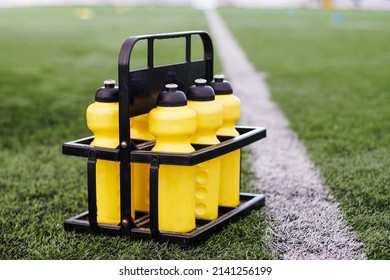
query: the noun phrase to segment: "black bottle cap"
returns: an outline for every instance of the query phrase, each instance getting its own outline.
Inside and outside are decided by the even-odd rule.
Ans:
[[[166,90],[160,92],[157,99],[157,104],[158,106],[167,107],[172,107],[183,106],[187,105],[187,100],[186,96],[183,91],[177,90],[178,85],[174,84],[168,84],[165,86]]]
[[[218,95],[232,94],[233,92],[233,90],[230,82],[225,80],[224,79],[224,75],[222,74],[216,74],[218,75],[214,75],[214,79],[211,83],[210,81],[210,85],[214,90],[215,94]]]
[[[214,91],[212,87],[205,84],[208,82],[204,79],[196,79],[195,81],[195,85],[191,86],[187,91],[187,99],[193,101],[210,101],[215,100],[215,95]]]
[[[119,100],[119,92],[118,87],[115,87],[115,80],[105,80],[104,83],[104,87],[99,88],[96,92],[95,99],[95,101],[102,102],[118,102]]]

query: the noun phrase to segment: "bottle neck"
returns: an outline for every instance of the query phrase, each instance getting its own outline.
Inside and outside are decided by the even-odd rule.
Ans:
[[[200,130],[202,131],[197,130],[191,137],[190,142],[193,144],[197,144],[212,145],[220,143],[220,142],[216,136],[217,135],[216,130],[208,129],[210,130]]]
[[[226,120],[228,121],[224,121],[223,125],[217,130],[217,135],[222,136],[239,136],[239,132],[236,130],[235,125],[235,121],[231,120]]]
[[[96,131],[94,134],[94,139],[91,143],[92,146],[101,147],[112,148],[116,148],[119,144],[119,137],[113,134],[117,133],[117,131],[109,131],[105,130],[107,131]]]
[[[132,139],[145,140],[149,141],[150,140],[154,140],[154,136],[149,132],[149,123],[148,114],[145,114],[130,118],[130,134]]]
[[[152,151],[156,152],[185,153],[189,153],[195,151],[195,150],[190,143],[190,140],[188,136],[177,136],[173,137],[168,137],[170,138],[162,137],[156,137],[156,143],[152,150]]]

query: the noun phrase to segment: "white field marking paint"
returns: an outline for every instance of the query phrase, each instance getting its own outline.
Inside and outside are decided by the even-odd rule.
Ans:
[[[321,180],[321,176],[308,157],[306,150],[295,133],[290,130],[287,119],[277,106],[271,101],[269,89],[264,81],[265,76],[257,73],[215,10],[206,10],[205,14],[227,79],[231,81],[235,94],[242,100],[242,115],[240,119],[240,124],[267,128],[267,138],[254,143],[250,147],[254,157],[253,168],[258,178],[258,190],[266,195],[266,204],[274,221],[274,226],[270,230],[276,239],[276,243],[271,245],[274,253],[279,254],[282,259],[366,259],[362,244],[344,223],[344,215],[339,211],[337,203]],[[259,43],[263,43],[259,37]]]

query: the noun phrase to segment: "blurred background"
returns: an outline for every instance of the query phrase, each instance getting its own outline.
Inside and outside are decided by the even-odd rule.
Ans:
[[[23,6],[46,5],[105,5],[109,4],[122,5],[191,5],[195,7],[206,7],[227,6],[242,7],[273,8],[318,8],[322,7],[327,8],[348,9],[352,8],[369,9],[390,9],[390,0],[2,0],[0,3],[0,7],[18,7]]]
[[[133,242],[123,239],[68,233],[63,230],[63,221],[87,209],[86,162],[82,159],[61,155],[62,143],[91,135],[86,125],[85,110],[94,101],[95,92],[105,79],[117,79],[118,53],[125,38],[135,35],[192,30],[210,31],[202,8],[218,7],[218,12],[256,69],[266,74],[272,97],[288,118],[291,129],[296,132],[344,213],[348,224],[364,243],[364,249],[370,259],[390,259],[390,149],[390,114],[390,0],[236,0],[181,0],[0,0],[0,259],[272,259],[281,257],[274,251],[276,238],[272,234],[272,219],[267,211],[256,211],[237,225],[233,225],[200,247],[184,252],[175,247],[151,242]],[[182,41],[174,45],[162,45],[158,49],[160,57],[168,59],[168,63],[182,61],[184,54]],[[247,159],[242,179],[248,192],[257,191],[255,177],[251,172],[251,162]],[[141,45],[135,52],[131,63],[141,68],[146,66],[145,46]],[[214,71],[222,71],[220,62],[216,58]],[[292,217],[291,223],[300,217]]]

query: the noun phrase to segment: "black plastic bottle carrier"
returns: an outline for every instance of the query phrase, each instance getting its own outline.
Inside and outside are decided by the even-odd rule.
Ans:
[[[116,149],[94,147],[89,144],[93,141],[93,136],[69,142],[63,144],[63,154],[87,158],[88,211],[84,212],[66,220],[64,224],[65,230],[73,230],[77,232],[101,234],[115,236],[125,236],[135,240],[142,239],[176,243],[182,247],[187,248],[200,243],[229,223],[245,215],[251,210],[263,207],[266,201],[263,194],[240,193],[240,204],[236,207],[219,207],[218,218],[213,221],[196,219],[196,229],[187,233],[160,231],[158,223],[158,176],[160,164],[192,166],[244,147],[254,142],[266,137],[266,129],[262,127],[253,127],[237,126],[236,128],[240,135],[236,137],[219,137],[220,144],[209,146],[196,145],[195,152],[187,154],[161,153],[151,152],[155,141],[140,141],[131,139],[130,118],[147,113],[156,106],[156,100],[159,92],[169,83],[174,83],[178,85],[178,89],[185,92],[194,82],[198,78],[203,78],[210,82],[213,77],[213,45],[210,36],[204,31],[183,32],[136,36],[128,38],[123,44],[120,51],[118,64],[119,100],[119,134],[120,142]],[[96,187],[96,163],[98,159],[120,162],[120,198],[121,222],[117,225],[97,224]],[[150,213],[136,212],[135,219],[131,218],[131,176],[130,167],[131,163],[150,163]],[[154,42],[158,40],[175,39],[184,37],[186,49],[186,61],[181,63],[154,67]],[[130,68],[130,59],[133,48],[140,41],[146,41],[147,51],[147,69],[133,71]],[[191,41],[194,36],[199,36],[203,44],[204,59],[191,62]]]

